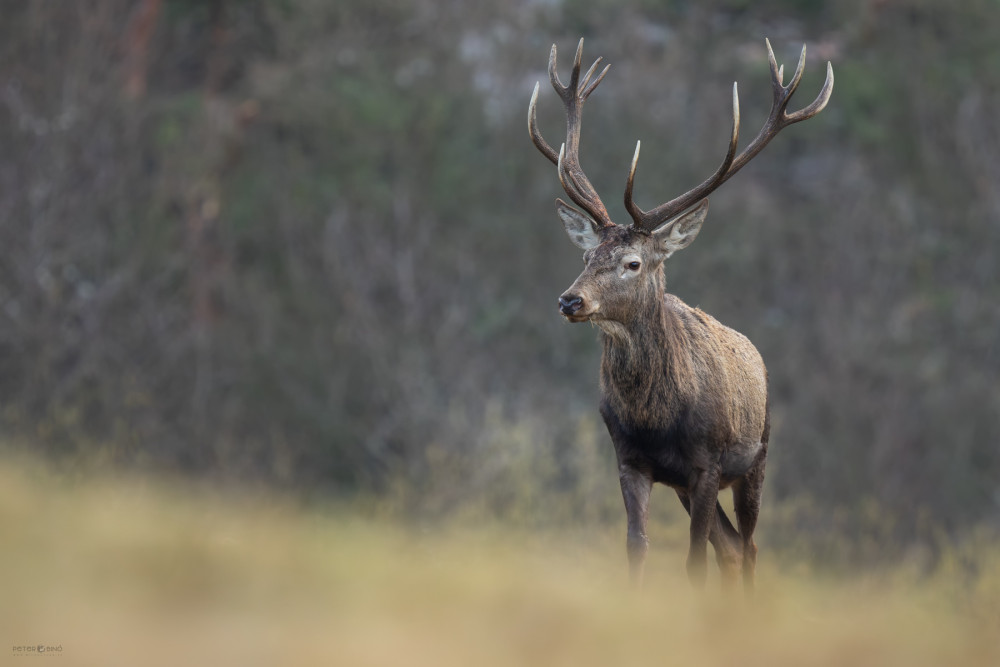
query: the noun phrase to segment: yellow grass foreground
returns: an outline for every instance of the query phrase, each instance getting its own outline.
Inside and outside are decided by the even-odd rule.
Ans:
[[[762,563],[756,603],[726,598],[713,587],[704,595],[691,594],[683,577],[683,553],[654,544],[647,591],[639,597],[625,589],[624,550],[620,530],[558,536],[482,529],[425,531],[294,509],[291,505],[139,480],[60,481],[34,467],[6,462],[0,468],[0,665],[234,665],[455,666],[706,665],[746,666],[805,665],[1000,665],[1000,571],[994,562],[971,582],[946,573],[915,584],[870,575],[822,583],[784,574],[773,564]]]

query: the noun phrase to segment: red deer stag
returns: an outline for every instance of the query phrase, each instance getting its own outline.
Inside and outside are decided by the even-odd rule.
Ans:
[[[753,592],[757,548],[752,537],[759,513],[769,432],[767,373],[760,355],[747,338],[665,291],[663,261],[695,240],[708,211],[707,196],[749,162],[782,128],[820,113],[833,91],[833,67],[828,62],[826,80],[817,98],[805,108],[790,113],[785,110],[800,81],[805,63],[805,46],[791,81],[784,86],[782,72],[767,41],[773,92],[771,112],[756,138],[737,156],[739,109],[736,84],[733,88],[733,125],[727,155],[715,174],[694,189],[646,212],[635,204],[632,194],[639,149],[638,142],[625,187],[624,202],[633,224],[616,226],[581,166],[579,152],[582,107],[609,69],[594,77],[601,58],[580,78],[583,40],[579,40],[569,85],[563,85],[557,73],[555,44],[551,49],[548,67],[550,81],[566,108],[567,130],[565,142],[557,152],[542,137],[536,124],[537,82],[530,101],[528,119],[530,137],[538,150],[556,166],[563,189],[582,211],[557,199],[557,211],[572,242],[584,250],[585,270],[558,300],[560,313],[571,322],[594,322],[602,331],[601,394],[600,411],[614,444],[627,518],[627,550],[631,579],[639,585],[648,544],[646,529],[650,491],[655,481],[672,487],[690,516],[690,542],[686,568],[692,585],[703,588],[707,573],[707,542],[714,546],[724,585],[733,586],[742,570],[745,591]],[[718,501],[719,491],[731,486],[738,529],[734,528]]]

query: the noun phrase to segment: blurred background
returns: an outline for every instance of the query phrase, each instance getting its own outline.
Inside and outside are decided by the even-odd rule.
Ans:
[[[728,142],[731,81],[739,81],[744,145],[757,132],[771,104],[764,37],[790,73],[805,42],[809,57],[793,109],[812,101],[832,60],[837,81],[830,104],[818,117],[787,129],[719,193],[698,242],[667,263],[668,290],[750,337],[769,365],[773,424],[762,527],[774,549],[787,537],[830,559],[879,560],[917,551],[933,558],[941,544],[974,531],[1000,529],[999,245],[1000,235],[1000,8],[995,1],[865,0],[819,3],[802,0],[514,0],[474,3],[451,0],[5,0],[0,33],[0,437],[6,451],[30,451],[70,470],[109,466],[279,489],[301,498],[358,501],[420,522],[483,516],[530,526],[623,522],[612,448],[597,413],[599,348],[596,328],[564,324],[554,304],[582,267],[553,210],[560,189],[554,168],[531,145],[524,120],[532,88],[539,79],[541,131],[557,146],[564,131],[561,105],[545,79],[549,47],[556,42],[565,79],[577,40],[585,36],[584,60],[603,56],[612,69],[586,108],[581,161],[616,220],[626,219],[620,197],[636,140],[644,142],[636,202],[647,208],[687,190],[715,170]]]

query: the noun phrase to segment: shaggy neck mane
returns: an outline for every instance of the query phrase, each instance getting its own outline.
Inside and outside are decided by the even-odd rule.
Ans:
[[[666,304],[661,266],[654,279],[647,283],[648,294],[644,295],[643,306],[632,320],[627,322],[601,321],[603,351],[601,369],[601,381],[603,393],[610,406],[621,418],[638,426],[656,427],[660,422],[668,421],[680,410],[685,387],[690,387],[691,360],[684,352],[683,340],[686,335],[681,313]],[[649,412],[651,406],[660,406],[656,413]]]

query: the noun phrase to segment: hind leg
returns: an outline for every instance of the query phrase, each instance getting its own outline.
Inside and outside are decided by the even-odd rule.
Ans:
[[[766,444],[757,460],[744,477],[736,481],[733,486],[734,507],[740,536],[742,540],[742,565],[744,586],[747,596],[752,596],[754,588],[757,548],[753,536],[759,514],[764,476],[766,453]]]
[[[723,545],[726,538],[723,531],[715,529],[719,521],[717,512],[720,477],[720,468],[717,463],[702,470],[696,470],[691,473],[688,484],[685,490],[689,499],[690,531],[690,539],[687,563],[687,570],[690,583],[697,589],[704,589],[707,573],[707,546],[713,533],[717,536],[716,544]]]
[[[730,590],[734,587],[739,576],[742,557],[740,537],[719,503],[716,503],[716,516],[708,538],[714,549],[718,566],[720,570],[723,589]],[[686,491],[681,489],[674,489],[686,511],[690,514],[690,499]]]

